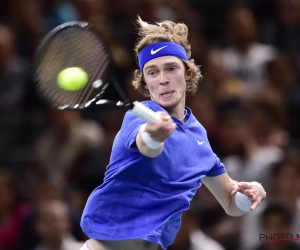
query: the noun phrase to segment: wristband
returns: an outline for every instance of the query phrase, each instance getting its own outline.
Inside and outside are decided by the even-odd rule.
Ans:
[[[252,204],[249,198],[245,195],[239,192],[237,192],[235,196],[235,203],[237,207],[241,210],[246,212],[250,212],[250,208]]]
[[[156,149],[160,148],[163,144],[163,142],[158,142],[152,139],[148,132],[144,130],[145,125],[142,125],[141,130],[140,128],[141,136],[141,137],[143,141],[148,147],[152,149]]]

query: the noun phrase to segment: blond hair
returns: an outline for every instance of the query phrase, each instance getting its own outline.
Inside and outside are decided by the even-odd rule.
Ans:
[[[186,93],[187,95],[196,93],[198,86],[198,84],[202,77],[199,67],[195,65],[194,60],[190,58],[191,56],[191,48],[190,44],[188,40],[188,29],[186,25],[182,23],[175,23],[171,21],[167,21],[159,22],[155,24],[150,24],[144,21],[138,16],[137,23],[139,27],[138,34],[140,37],[135,46],[135,55],[137,59],[140,51],[145,47],[151,44],[158,42],[174,42],[180,45],[185,49],[189,62],[184,62],[186,70],[186,74],[190,76],[190,80],[186,81]],[[135,70],[132,83],[135,89],[142,93],[146,97],[150,97],[149,90],[145,88],[145,84],[141,70]]]

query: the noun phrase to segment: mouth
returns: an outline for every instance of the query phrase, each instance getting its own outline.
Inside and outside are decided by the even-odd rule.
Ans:
[[[165,92],[159,95],[162,96],[160,97],[166,98],[170,97],[175,91],[169,91]]]

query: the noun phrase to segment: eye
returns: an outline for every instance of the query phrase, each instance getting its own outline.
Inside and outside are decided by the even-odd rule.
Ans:
[[[147,72],[147,75],[153,76],[157,73],[156,72],[155,70],[151,70]]]
[[[176,69],[175,66],[172,66],[168,68],[168,71],[174,71]]]

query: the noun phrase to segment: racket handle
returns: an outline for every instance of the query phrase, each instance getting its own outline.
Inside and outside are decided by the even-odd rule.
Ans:
[[[159,121],[160,119],[159,115],[157,113],[145,106],[141,103],[137,101],[135,101],[134,103],[133,101],[134,107],[132,108],[132,112],[137,116],[141,118],[148,123],[154,123]]]

